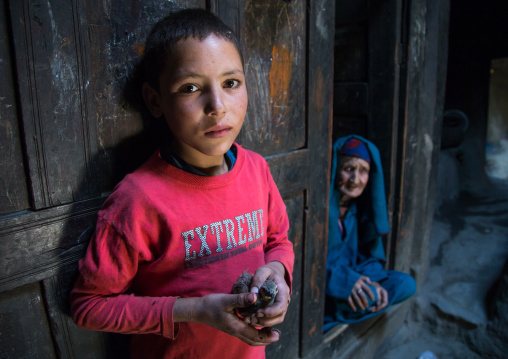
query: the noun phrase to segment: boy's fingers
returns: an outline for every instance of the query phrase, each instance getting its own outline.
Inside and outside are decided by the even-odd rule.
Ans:
[[[255,346],[265,346],[269,344],[279,340],[280,335],[280,331],[267,327],[259,329],[254,328],[252,325],[247,325],[239,331],[237,337],[243,340],[249,344]]]
[[[277,334],[274,335],[270,332],[256,329],[250,325],[246,325],[241,328],[229,333],[230,334],[237,337],[252,346],[265,346],[273,342],[278,340],[279,338]]]
[[[249,293],[232,294],[228,295],[230,299],[230,304],[229,304],[231,308],[242,308],[248,306],[252,304],[256,301],[257,297],[258,296],[254,293],[248,292]]]
[[[254,276],[250,284],[251,292],[256,293],[258,293],[259,288],[261,287],[268,278],[271,273],[268,269],[269,268],[261,267],[257,269]]]

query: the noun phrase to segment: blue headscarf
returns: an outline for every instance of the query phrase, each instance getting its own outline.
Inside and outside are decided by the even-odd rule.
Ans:
[[[382,242],[381,235],[389,233],[390,229],[389,226],[383,175],[379,151],[375,145],[362,137],[355,135],[350,135],[338,139],[334,144],[332,150],[332,162],[330,188],[329,209],[329,239],[328,248],[333,248],[342,244],[342,240],[338,224],[340,209],[340,191],[335,186],[340,153],[347,141],[351,139],[356,139],[361,141],[367,148],[371,159],[370,163],[369,182],[367,187],[361,197],[366,196],[365,201],[369,206],[370,217],[367,226],[371,228],[370,232],[376,232],[368,236],[367,240],[375,241],[369,246],[371,255],[377,259],[386,260],[385,252]]]
[[[344,155],[349,156],[360,158],[366,161],[370,164],[371,160],[369,152],[365,144],[360,140],[356,138],[351,138],[346,141],[342,147],[339,152],[340,155]]]

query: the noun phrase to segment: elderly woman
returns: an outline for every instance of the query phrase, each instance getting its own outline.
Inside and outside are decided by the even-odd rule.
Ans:
[[[359,136],[352,135],[338,139],[334,144],[333,151],[329,211],[329,236],[328,243],[325,324],[325,331],[338,324],[358,322],[384,312],[390,305],[399,303],[407,299],[415,293],[416,287],[414,279],[405,273],[384,269],[383,264],[386,258],[381,235],[389,233],[389,228],[382,170],[378,148],[370,142]]]

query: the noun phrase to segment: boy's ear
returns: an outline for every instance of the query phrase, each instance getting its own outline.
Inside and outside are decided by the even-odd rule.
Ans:
[[[150,86],[148,82],[144,82],[142,89],[142,95],[145,103],[148,109],[152,115],[156,118],[160,118],[163,114],[162,110],[160,106],[160,96],[157,91]]]

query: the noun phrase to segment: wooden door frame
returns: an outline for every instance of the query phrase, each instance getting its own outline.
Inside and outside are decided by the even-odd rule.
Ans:
[[[386,245],[389,256],[388,268],[404,271],[414,276],[419,286],[426,280],[428,269],[430,230],[434,211],[436,174],[440,145],[442,112],[443,112],[448,42],[449,0],[434,2],[430,0],[397,0],[391,1],[369,2],[378,8],[379,17],[371,24],[370,41],[376,44],[376,39],[385,38],[369,49],[369,97],[368,138],[378,145],[385,163],[385,173],[389,214],[392,229]],[[401,326],[412,305],[411,300],[397,307],[391,308],[383,315],[353,325],[321,337],[322,341],[305,357],[334,357],[347,358],[372,357],[380,344]]]

